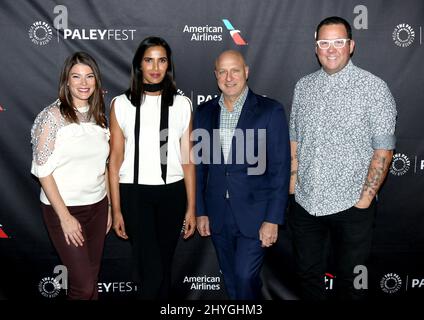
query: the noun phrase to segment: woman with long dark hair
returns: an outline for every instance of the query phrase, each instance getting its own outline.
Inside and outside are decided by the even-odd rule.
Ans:
[[[31,131],[31,140],[33,147],[33,158],[31,172],[38,177],[42,187],[40,197],[44,220],[50,236],[63,264],[67,267],[69,284],[68,298],[89,300],[98,298],[97,283],[105,237],[111,226],[111,215],[108,209],[108,181],[106,163],[109,153],[109,138],[99,69],[94,59],[85,52],[77,52],[66,59],[60,76],[59,99],[41,111],[36,118]]]
[[[111,107],[111,151],[109,167],[110,185],[113,214],[113,228],[118,236],[131,241],[137,279],[141,284],[140,299],[166,299],[170,296],[171,271],[173,256],[182,228],[185,240],[195,232],[195,180],[194,165],[190,162],[191,102],[188,98],[177,94],[171,50],[166,41],[158,37],[148,37],[141,42],[133,58],[130,88],[123,94],[114,98]]]

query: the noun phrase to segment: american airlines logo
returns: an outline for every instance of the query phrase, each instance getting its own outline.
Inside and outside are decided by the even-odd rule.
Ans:
[[[232,38],[235,44],[242,46],[247,45],[247,43],[243,38],[240,33],[240,30],[236,30],[228,19],[222,19],[223,22],[228,31],[229,31]]]
[[[324,279],[325,289],[328,290],[333,290],[335,276],[332,274],[327,272],[326,274],[325,272]]]
[[[4,238],[5,239],[9,238],[9,237],[3,229],[1,223],[0,225],[0,238]]]

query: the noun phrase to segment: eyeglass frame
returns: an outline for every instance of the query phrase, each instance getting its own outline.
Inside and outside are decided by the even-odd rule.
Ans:
[[[332,44],[334,48],[339,49],[343,48],[345,47],[347,42],[352,40],[353,39],[345,38],[340,38],[338,39],[328,40],[324,39],[318,40],[316,41],[316,45],[317,45],[319,49],[324,50],[328,50]],[[323,41],[329,42],[329,46],[326,48],[322,48],[320,45],[320,43]],[[341,40],[343,41],[343,45],[340,47],[335,46],[335,41],[339,41]]]

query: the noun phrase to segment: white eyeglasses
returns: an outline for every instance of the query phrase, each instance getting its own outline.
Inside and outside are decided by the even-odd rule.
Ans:
[[[331,45],[332,43],[334,47],[335,48],[339,49],[344,47],[347,41],[350,41],[350,39],[335,39],[331,40],[320,40],[316,41],[317,44],[320,49],[329,49]]]

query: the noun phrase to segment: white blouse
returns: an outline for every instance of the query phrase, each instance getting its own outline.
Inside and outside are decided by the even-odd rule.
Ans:
[[[161,175],[159,137],[161,102],[161,96],[145,95],[145,99],[140,109],[140,127],[139,150],[139,172],[138,183],[146,185],[160,185],[164,184]],[[174,99],[174,104],[169,108],[167,173],[166,180],[167,184],[179,181],[184,177],[181,161],[180,139],[189,126],[192,109],[191,100],[184,96],[176,95]],[[135,140],[134,133],[136,109],[127,98],[125,94],[113,98],[116,118],[125,138],[125,147],[124,160],[120,169],[119,174],[120,183],[133,183],[134,165],[134,148]]]
[[[86,119],[88,108],[79,108],[77,115],[81,124],[70,123],[64,118],[59,109],[60,101],[57,100],[38,114],[34,122],[31,132],[31,142],[33,146],[33,156],[31,173],[40,178],[52,174],[62,198],[67,206],[87,205],[95,203],[103,199],[107,195],[105,177],[106,163],[109,153],[109,130],[96,125],[92,119]],[[42,188],[40,197],[41,203],[50,204]]]

